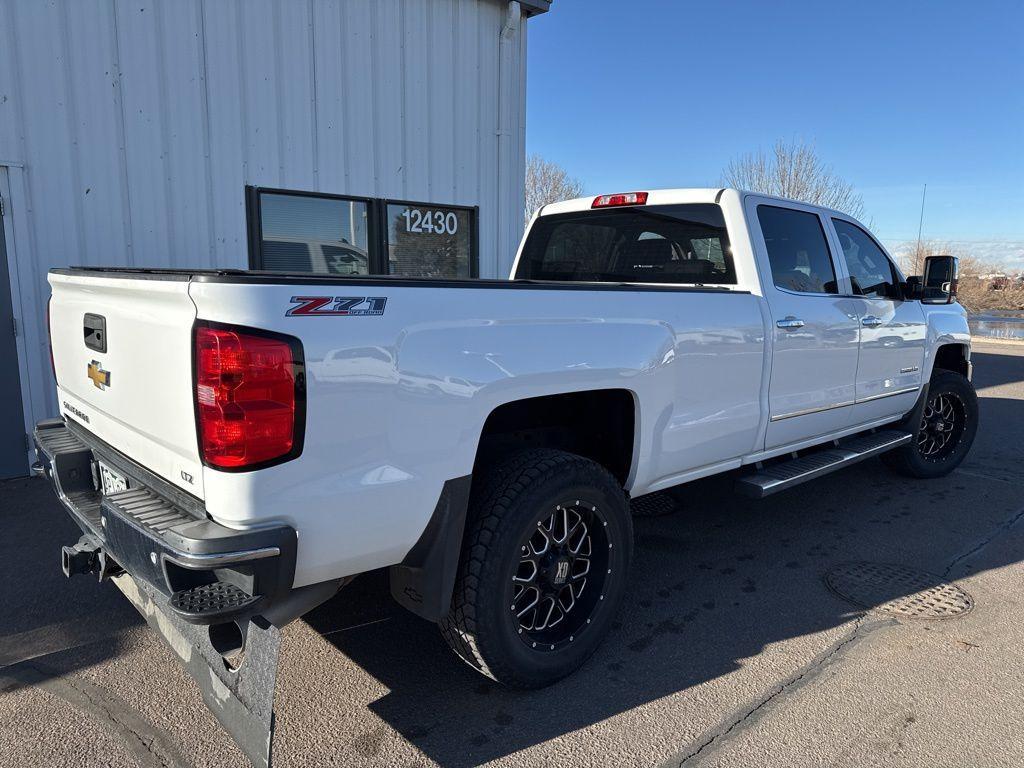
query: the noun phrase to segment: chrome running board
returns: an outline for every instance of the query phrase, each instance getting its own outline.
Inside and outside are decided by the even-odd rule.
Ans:
[[[761,498],[846,467],[863,460],[909,443],[913,437],[912,433],[891,429],[841,439],[838,446],[763,467],[751,474],[736,480],[735,489],[740,494],[754,498]]]

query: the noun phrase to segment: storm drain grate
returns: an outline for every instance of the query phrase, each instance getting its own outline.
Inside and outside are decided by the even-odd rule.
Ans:
[[[649,494],[630,500],[630,507],[633,515],[639,517],[651,517],[669,514],[677,510],[677,505],[674,499],[666,492]]]
[[[959,586],[943,581],[940,577],[900,565],[868,562],[855,562],[838,565],[826,574],[825,583],[835,594],[857,605],[872,611],[907,618],[943,619],[961,617],[974,607],[973,598]]]

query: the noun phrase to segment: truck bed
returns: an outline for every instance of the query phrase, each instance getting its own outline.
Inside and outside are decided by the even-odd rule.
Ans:
[[[749,293],[749,291],[719,286],[689,286],[646,283],[622,283],[512,279],[464,278],[421,278],[392,275],[346,276],[259,270],[217,269],[176,269],[75,266],[50,270],[52,274],[82,275],[89,274],[137,279],[164,280],[241,284],[318,285],[360,285],[389,287],[454,288],[481,289],[601,291],[683,292]]]

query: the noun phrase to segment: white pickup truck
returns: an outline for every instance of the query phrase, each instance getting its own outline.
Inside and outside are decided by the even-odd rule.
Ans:
[[[483,673],[509,686],[543,687],[582,665],[608,630],[626,588],[632,548],[631,500],[715,473],[733,473],[738,491],[758,498],[880,453],[897,472],[931,478],[956,468],[970,448],[978,424],[965,313],[956,302],[956,260],[933,256],[922,278],[906,278],[863,225],[837,211],[730,189],[685,189],[606,195],[547,205],[533,217],[509,280],[435,280],[207,270],[53,269],[49,317],[60,417],[37,425],[38,472],[48,477],[84,535],[63,551],[64,571],[111,577],[184,659],[216,714],[257,765],[269,762],[277,629],[325,600],[356,574],[387,567],[395,600],[439,627],[456,654]]]

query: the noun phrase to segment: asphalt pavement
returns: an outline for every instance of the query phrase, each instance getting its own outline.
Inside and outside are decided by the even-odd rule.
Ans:
[[[458,661],[433,627],[392,603],[381,573],[362,576],[328,603],[284,630],[277,689],[275,766],[744,766],[1018,766],[1024,764],[1024,663],[1021,659],[1024,619],[1024,345],[976,343],[974,358],[981,413],[977,442],[962,467],[943,480],[917,481],[894,476],[876,459],[756,503],[733,495],[727,478],[710,478],[675,492],[676,513],[636,522],[636,558],[626,602],[607,641],[581,671],[550,689],[525,693],[501,689]],[[114,587],[81,577],[66,581],[59,569],[59,547],[77,540],[77,531],[43,481],[26,479],[0,483],[0,766],[240,766],[245,760],[208,711],[175,658]],[[883,568],[915,573],[916,586],[882,589],[866,611],[836,593],[835,574]],[[936,596],[933,610],[911,618],[904,596],[919,589]]]

